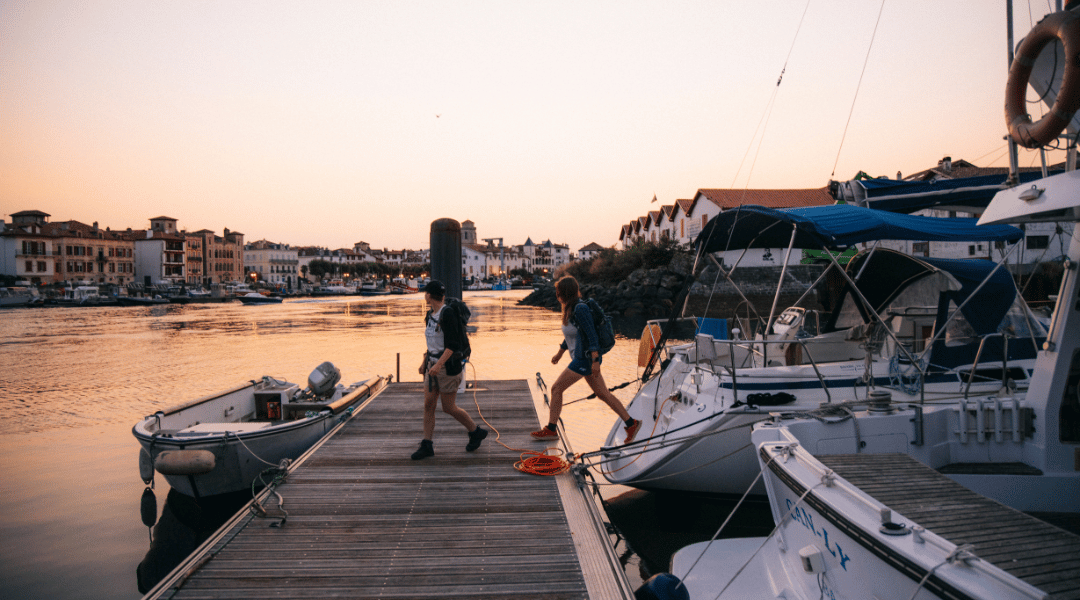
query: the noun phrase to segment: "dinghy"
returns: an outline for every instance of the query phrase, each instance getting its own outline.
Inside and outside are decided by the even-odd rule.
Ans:
[[[133,434],[140,443],[140,476],[149,484],[157,472],[163,475],[173,489],[192,497],[211,496],[250,488],[264,470],[282,466],[282,460],[295,460],[341,421],[351,415],[352,410],[385,386],[385,378],[377,377],[347,385],[339,384],[340,372],[332,363],[324,362],[310,374],[307,388],[268,376],[149,415],[134,426]]]

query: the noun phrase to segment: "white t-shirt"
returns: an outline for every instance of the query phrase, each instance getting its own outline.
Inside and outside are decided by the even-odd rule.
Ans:
[[[439,324],[441,313],[445,308],[445,304],[438,311],[434,311],[427,321],[425,333],[428,354],[440,356],[445,350],[445,335]]]
[[[578,337],[578,327],[568,323],[562,326],[562,331],[566,345],[571,357],[573,357]]]

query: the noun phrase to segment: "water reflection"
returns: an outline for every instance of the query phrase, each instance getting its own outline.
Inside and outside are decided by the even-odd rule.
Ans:
[[[252,498],[248,490],[205,498],[197,500],[170,489],[160,516],[152,525],[151,542],[143,559],[136,568],[138,592],[145,594],[167,575]]]

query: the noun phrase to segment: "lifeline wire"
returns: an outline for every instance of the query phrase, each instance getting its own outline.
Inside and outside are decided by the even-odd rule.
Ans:
[[[876,33],[886,0],[882,0],[877,19],[871,38],[870,47],[868,48],[861,74],[858,81],[854,98],[849,113],[835,161],[831,176],[835,175],[836,167],[838,163],[843,144],[854,109],[858,94],[868,61]]]

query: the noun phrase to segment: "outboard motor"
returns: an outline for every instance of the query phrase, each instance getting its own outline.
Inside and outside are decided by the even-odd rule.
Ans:
[[[316,396],[323,396],[331,393],[340,380],[341,376],[340,372],[331,362],[327,361],[316,367],[308,377],[308,389]]]

